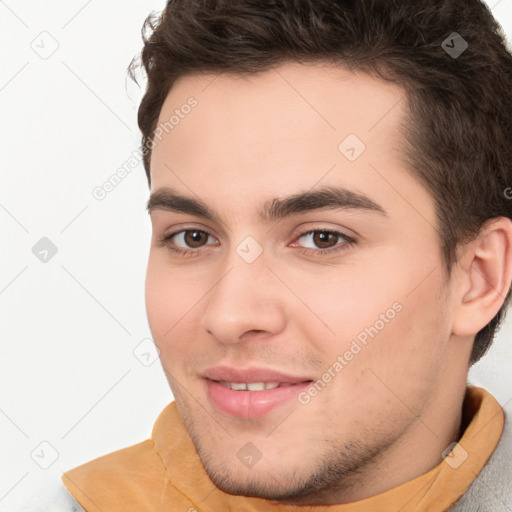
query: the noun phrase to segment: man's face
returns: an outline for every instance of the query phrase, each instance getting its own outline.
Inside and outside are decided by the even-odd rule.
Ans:
[[[229,492],[299,503],[314,495],[329,503],[329,494],[378,473],[378,457],[386,457],[387,471],[407,466],[410,461],[397,459],[404,445],[423,439],[423,445],[409,448],[419,454],[435,440],[428,427],[441,400],[450,336],[450,297],[443,268],[432,198],[401,160],[399,124],[405,120],[405,93],[398,87],[340,67],[291,64],[248,78],[222,74],[184,77],[171,89],[159,117],[162,124],[175,116],[154,147],[151,165],[152,194],[166,189],[204,204],[213,216],[183,207],[183,203],[162,195],[151,210],[153,233],[146,283],[147,312],[152,333],[181,415],[206,469],[217,486]],[[292,196],[345,189],[335,194],[278,205]],[[158,241],[176,232],[164,245]]]

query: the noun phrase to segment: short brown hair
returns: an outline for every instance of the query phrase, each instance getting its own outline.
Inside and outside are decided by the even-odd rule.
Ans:
[[[403,88],[407,96],[408,122],[404,132],[404,156],[414,174],[434,197],[436,207],[438,235],[448,276],[457,258],[458,246],[473,239],[489,219],[502,216],[512,219],[512,201],[506,191],[512,191],[512,56],[507,49],[503,32],[484,3],[477,0],[431,0],[427,2],[406,0],[170,0],[160,16],[150,15],[144,24],[141,60],[148,79],[147,88],[137,113],[143,147],[147,148],[155,129],[164,100],[178,77],[195,73],[217,73],[256,74],[288,61],[307,62],[330,62],[366,72],[394,82]],[[500,311],[475,337],[470,364],[480,359],[492,342],[495,332],[503,318],[511,297],[510,289]],[[455,46],[454,37],[468,45],[461,55],[450,54],[449,48]],[[145,150],[144,165],[149,183],[151,151]],[[133,78],[137,64],[134,60],[129,69]]]

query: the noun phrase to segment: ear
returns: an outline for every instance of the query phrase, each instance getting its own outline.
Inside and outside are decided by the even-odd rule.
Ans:
[[[456,302],[454,310],[452,333],[459,336],[475,335],[492,320],[502,306],[510,288],[512,280],[512,221],[504,217],[498,217],[488,221],[474,240],[464,246],[457,265],[456,293],[454,297]]]

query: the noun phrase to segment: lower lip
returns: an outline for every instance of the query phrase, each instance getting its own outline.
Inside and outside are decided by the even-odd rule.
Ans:
[[[263,416],[268,413],[273,409],[295,398],[296,399],[298,394],[309,386],[312,382],[303,382],[275,388],[258,391],[236,391],[226,387],[216,381],[206,379],[207,390],[210,398],[214,405],[222,412],[230,416],[241,418],[258,418]]]

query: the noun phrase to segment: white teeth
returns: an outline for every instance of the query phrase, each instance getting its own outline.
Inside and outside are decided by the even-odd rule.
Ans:
[[[228,385],[231,389],[236,390],[247,390],[247,387],[245,383],[228,383]]]
[[[257,382],[253,383],[247,383],[247,390],[252,391],[260,391],[265,389],[265,384],[262,382]]]
[[[266,383],[262,382],[242,383],[235,383],[223,381],[220,381],[220,384],[233,390],[239,391],[242,390],[255,391],[259,391],[267,389],[272,389],[276,388],[280,386],[280,384],[276,382],[270,382]]]

